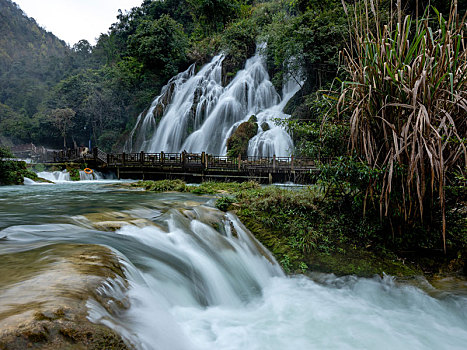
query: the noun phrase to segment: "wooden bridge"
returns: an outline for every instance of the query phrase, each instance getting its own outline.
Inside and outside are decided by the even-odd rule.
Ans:
[[[309,183],[313,181],[313,175],[319,171],[318,164],[329,162],[329,158],[317,160],[307,158],[283,157],[239,157],[217,156],[204,153],[190,153],[186,152],[178,153],[147,153],[143,152],[133,153],[108,154],[94,147],[91,153],[81,153],[76,150],[56,152],[53,156],[54,162],[85,162],[89,167],[102,172],[114,172],[119,179],[140,179],[153,180],[181,178],[188,182],[199,182],[211,180],[224,181],[238,181],[253,180],[263,183],[287,182],[302,183]]]

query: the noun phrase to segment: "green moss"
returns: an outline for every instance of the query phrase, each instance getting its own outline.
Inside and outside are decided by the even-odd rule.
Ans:
[[[270,130],[270,127],[268,123],[267,122],[263,122],[261,125],[261,127],[264,132]]]
[[[224,212],[228,210],[231,205],[231,204],[235,202],[235,197],[229,196],[225,196],[220,198],[216,201],[215,207]]]
[[[391,253],[372,243],[372,237],[379,233],[378,224],[369,222],[360,215],[355,216],[352,212],[345,212],[334,207],[315,186],[300,190],[290,190],[272,187],[255,190],[243,191],[236,194],[239,208],[237,214],[248,229],[274,254],[278,261],[287,272],[303,272],[307,270],[334,273],[338,275],[354,274],[360,276],[369,276],[385,273],[398,276],[413,275],[421,274],[420,270]]]
[[[46,169],[45,165],[41,163],[38,163],[33,166],[34,171],[38,172],[42,172],[46,170]]]
[[[181,180],[162,180],[160,181],[140,181],[136,183],[131,184],[131,187],[136,187],[143,188],[149,191],[156,192],[165,192],[169,191],[186,192],[186,183]]]
[[[253,114],[248,121],[240,124],[238,127],[227,140],[227,155],[231,157],[238,157],[240,154],[243,158],[247,156],[248,146],[249,141],[257,134],[258,130],[258,126],[256,118]]]
[[[260,188],[259,184],[253,181],[244,182],[240,183],[234,182],[212,182],[204,182],[197,186],[187,186],[187,191],[196,194],[219,194],[228,193],[232,194],[246,190],[258,189]]]
[[[70,175],[70,179],[73,181],[80,181],[80,170],[76,168],[67,167],[67,171],[68,171]]]

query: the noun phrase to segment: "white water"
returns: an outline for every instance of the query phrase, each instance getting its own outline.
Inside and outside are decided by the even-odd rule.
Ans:
[[[467,342],[467,293],[435,292],[436,298],[413,286],[397,283],[390,277],[367,279],[352,277],[338,278],[331,275],[285,276],[269,253],[259,245],[233,214],[225,214],[202,204],[205,199],[187,194],[150,194],[142,192],[120,190],[93,182],[76,183],[65,183],[55,186],[21,186],[0,189],[0,237],[6,237],[0,245],[0,256],[13,250],[26,251],[35,247],[61,243],[77,243],[84,246],[98,244],[111,248],[124,266],[127,283],[122,279],[110,280],[97,291],[104,296],[105,306],[92,299],[88,301],[89,319],[113,328],[137,349],[174,350],[247,350],[346,349],[464,349]],[[100,232],[84,219],[85,214],[118,211],[151,221],[156,226],[125,226],[116,232]]]
[[[44,179],[57,183],[72,182],[69,172],[66,170],[59,171],[49,172],[45,171],[36,173],[38,176]],[[90,174],[86,174],[84,171],[80,170],[79,173],[80,177],[80,181],[84,181],[103,180],[104,176],[99,172],[94,171]]]
[[[139,259],[133,264],[127,257],[122,257],[130,287],[128,294],[131,307],[114,318],[94,301],[88,302],[92,322],[101,322],[117,330],[139,349],[197,349],[201,350],[274,349],[464,349],[467,341],[467,299],[448,296],[443,299],[436,299],[411,286],[397,285],[391,277],[367,279],[353,277],[337,278],[331,275],[320,275],[313,280],[304,276],[286,277],[268,252],[266,259],[258,249],[259,245],[233,214],[228,214],[224,219],[221,233],[197,219],[190,221],[174,210],[167,218],[168,232],[158,228],[148,227],[144,228],[124,227],[118,233],[142,245]],[[118,295],[122,293],[121,285],[109,283],[101,292]],[[197,212],[198,218],[208,215],[201,208]],[[233,237],[231,226],[239,237]]]
[[[250,141],[248,154],[262,156],[288,156],[294,144],[284,129],[274,124],[273,119],[289,118],[282,111],[288,101],[299,89],[299,84],[285,83],[282,94],[283,98],[276,92],[269,78],[263,58],[258,53],[247,61],[244,69],[238,72],[234,79],[224,88],[221,83],[223,55],[216,56],[196,74],[194,66],[173,78],[162,90],[161,95],[156,98],[145,115],[140,115],[125,147],[126,152],[180,152],[184,150],[197,153],[204,152],[217,155],[227,154],[226,141],[240,123],[248,120],[251,115],[256,115],[260,126],[256,137]],[[156,127],[155,114],[163,111],[162,119]],[[260,127],[263,123],[267,123],[271,130],[265,131]]]
[[[57,183],[58,182],[62,182],[71,181],[70,174],[65,170],[61,171],[59,171],[49,172],[45,171],[36,173],[38,176],[47,180],[50,181]]]

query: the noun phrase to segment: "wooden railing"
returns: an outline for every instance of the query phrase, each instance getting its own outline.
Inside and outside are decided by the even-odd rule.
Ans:
[[[255,156],[241,157],[235,157],[211,155],[204,152],[200,153],[190,153],[186,152],[178,153],[148,153],[144,152],[132,153],[128,153],[108,154],[95,147],[91,152],[83,152],[80,149],[54,152],[54,161],[59,162],[82,160],[86,162],[93,161],[107,167],[147,167],[164,169],[175,168],[192,171],[200,171],[204,170],[223,171],[264,172],[274,172],[305,171],[317,169],[319,164],[328,163],[332,160],[328,158],[319,159],[288,157],[259,157]]]
[[[327,163],[331,160],[326,158],[320,159],[285,157],[244,157],[246,158],[236,157],[220,156],[203,153],[167,153],[163,152],[157,153],[150,153],[140,152],[135,153],[107,154],[106,165],[110,167],[123,166],[130,167],[134,166],[155,167],[177,167],[189,169],[212,170],[235,170],[240,171],[259,170],[285,171],[296,170],[301,171],[309,169],[316,169],[319,163]]]

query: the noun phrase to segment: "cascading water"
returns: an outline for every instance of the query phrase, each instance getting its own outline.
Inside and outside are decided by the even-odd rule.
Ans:
[[[70,175],[70,173],[66,170],[61,171],[56,171],[50,172],[46,171],[38,172],[37,174],[39,177],[55,183],[70,182],[72,181]],[[104,176],[99,172],[93,171],[92,173],[88,174],[81,170],[79,171],[80,181],[84,181],[103,180]],[[28,183],[31,184],[33,183]]]
[[[79,172],[80,177],[80,181],[85,181],[100,180],[104,179],[103,175],[100,172],[94,171],[91,173],[87,173],[81,170]]]
[[[173,350],[350,349],[464,349],[467,341],[467,282],[462,279],[460,293],[438,292],[436,297],[423,290],[410,285],[398,284],[391,277],[364,279],[353,276],[338,278],[332,275],[285,276],[269,252],[259,244],[234,214],[221,212],[211,207],[210,199],[189,194],[168,193],[156,194],[120,189],[95,182],[85,182],[78,185],[67,183],[53,185],[0,188],[0,309],[0,329],[10,329],[2,325],[13,315],[31,310],[50,315],[40,308],[54,302],[55,296],[66,297],[66,303],[87,299],[88,319],[112,328],[136,349]],[[123,266],[124,274],[107,278],[95,293],[73,288],[73,283],[88,281],[102,267],[115,271],[118,265]],[[29,286],[27,301],[18,297],[18,286]],[[114,232],[107,229],[111,220],[118,229]],[[67,318],[72,316],[70,306],[66,312]],[[13,276],[3,271],[16,271]]]
[[[46,171],[38,172],[38,176],[49,181],[56,182],[58,182],[71,181],[70,174],[65,170],[61,171],[57,171],[49,172]]]
[[[240,123],[248,120],[251,115],[256,115],[258,120],[258,134],[250,141],[248,155],[271,156],[275,154],[281,156],[289,155],[293,145],[291,138],[284,129],[274,123],[273,119],[289,118],[282,111],[288,101],[300,88],[299,84],[288,83],[284,85],[282,100],[270,81],[262,55],[258,53],[247,61],[245,66],[226,87],[222,87],[222,69],[223,55],[216,56],[196,74],[193,66],[173,78],[163,89],[161,95],[156,98],[145,115],[140,115],[125,147],[126,152],[137,152],[141,151],[152,152],[178,152],[185,151],[199,153],[204,151],[216,155],[222,155],[227,153],[226,143],[228,138]],[[262,130],[267,123],[269,130]],[[156,121],[159,117],[160,121],[156,127]]]

